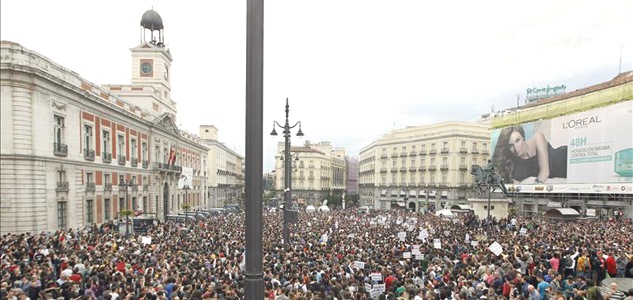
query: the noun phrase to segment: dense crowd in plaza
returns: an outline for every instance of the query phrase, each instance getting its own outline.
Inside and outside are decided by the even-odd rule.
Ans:
[[[624,299],[627,295],[616,286],[601,287],[602,281],[609,277],[633,277],[633,228],[630,222],[590,220],[560,222],[538,218],[513,217],[484,224],[471,215],[462,215],[448,220],[429,213],[423,214],[401,211],[374,211],[369,213],[349,209],[320,213],[301,213],[299,223],[292,226],[291,244],[285,248],[282,239],[282,212],[264,212],[263,270],[266,299],[527,299],[531,300],[560,299]],[[145,234],[126,237],[111,223],[78,230],[63,230],[47,233],[5,234],[0,241],[1,265],[0,299],[170,299],[244,299],[244,262],[245,240],[244,213],[214,216],[186,224],[161,222]]]

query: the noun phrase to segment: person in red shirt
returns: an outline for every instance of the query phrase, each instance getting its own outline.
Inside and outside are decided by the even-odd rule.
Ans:
[[[617,276],[617,272],[616,261],[614,256],[613,251],[609,251],[609,255],[606,261],[606,270],[610,277],[615,277]]]
[[[391,274],[384,279],[385,287],[386,291],[389,291],[394,281],[395,279],[396,281],[396,277]]]

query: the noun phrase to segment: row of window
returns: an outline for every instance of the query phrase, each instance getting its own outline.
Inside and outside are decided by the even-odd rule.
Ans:
[[[95,151],[94,143],[101,143],[101,156],[105,158],[111,159],[112,154],[111,143],[112,138],[110,129],[103,129],[101,132],[101,137],[95,141],[93,125],[85,123],[83,126],[83,151],[87,158],[94,159]],[[198,160],[190,155],[183,155],[174,150],[169,150],[166,146],[163,150],[158,144],[155,149],[155,161],[166,163],[170,162],[170,156],[175,155],[174,165],[178,162],[182,165],[190,167],[198,166]],[[65,120],[63,116],[58,115],[54,115],[54,146],[55,152],[63,155],[67,155],[67,147],[65,141]],[[127,158],[125,154],[127,149],[125,135],[117,132],[116,139],[117,160],[125,162]],[[136,137],[129,137],[130,161],[138,161],[137,154],[139,150],[139,144]],[[140,145],[140,157],[143,162],[148,161],[148,144],[144,139]],[[206,165],[205,161],[202,165]]]
[[[64,229],[68,227],[68,201],[57,201],[57,222],[58,228]],[[94,199],[85,199],[85,224],[91,224],[95,223],[95,208]],[[105,198],[103,205],[103,220],[106,222],[111,220],[118,215],[117,210],[113,210],[112,209],[111,198]],[[136,210],[139,209],[136,197],[131,197],[131,204],[128,208]],[[119,198],[118,206],[118,211],[127,206],[126,205],[125,198]],[[143,197],[143,211],[148,212],[149,210],[149,205],[147,197]],[[114,211],[114,215],[110,212]]]
[[[137,186],[137,176],[131,176],[129,182],[125,181],[125,175],[118,175],[118,181],[112,181],[112,177],[110,173],[106,173],[104,172],[102,176],[103,181],[104,185],[110,185],[122,182],[125,182],[125,184],[131,186]],[[58,187],[63,187],[68,188],[68,185],[66,171],[63,169],[59,169],[57,172],[57,181]],[[95,178],[94,173],[90,172],[85,172],[85,180],[86,186],[93,186],[94,188],[95,182]],[[147,176],[142,177],[143,182],[147,182]]]
[[[408,153],[408,148],[412,152],[416,152],[416,145],[409,146],[401,146],[401,153]],[[478,151],[479,147],[479,142],[471,142],[471,150]],[[460,141],[460,147],[463,149],[467,149],[468,141]],[[445,140],[442,144],[442,149],[449,149],[449,142]],[[436,143],[430,143],[430,150],[437,150]],[[488,142],[482,142],[482,149],[487,150],[488,148]],[[426,144],[420,144],[420,151],[426,151]],[[393,147],[391,153],[398,153],[398,147]],[[382,148],[382,154],[387,154],[387,148]]]
[[[442,157],[442,166],[448,166],[449,162],[448,157]],[[417,163],[418,159],[411,159],[408,166],[415,167]],[[460,165],[467,165],[467,158],[463,156],[460,159]],[[402,158],[400,167],[407,167],[407,160]],[[436,165],[436,159],[431,157],[430,162],[431,167]],[[478,160],[475,156],[470,160],[474,165],[478,164]],[[391,164],[392,167],[398,167],[398,163],[397,160],[393,160]],[[382,161],[381,165],[382,169],[387,167],[387,161]],[[425,165],[425,159],[420,159],[420,165],[423,166]],[[485,163],[485,161],[482,162]]]

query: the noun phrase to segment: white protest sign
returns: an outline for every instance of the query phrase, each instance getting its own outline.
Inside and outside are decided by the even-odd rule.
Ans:
[[[403,252],[403,258],[407,259],[412,257],[412,253],[410,252]]]
[[[359,261],[354,261],[353,266],[358,269],[364,269],[364,264],[366,263]]]
[[[435,239],[433,240],[434,248],[437,249],[441,249],[441,240],[439,239]]]
[[[427,239],[429,235],[427,230],[426,229],[422,229],[419,234],[419,238],[422,239]]]
[[[423,260],[424,258],[424,254],[416,254],[415,257],[416,260]]]
[[[381,293],[385,292],[386,288],[386,287],[385,283],[381,283],[383,284],[376,284],[373,286],[373,290],[375,290]]]
[[[152,238],[153,237],[147,237],[143,236],[141,239],[141,243],[144,244],[151,244]]]
[[[498,242],[494,242],[494,243],[490,245],[488,249],[493,252],[496,256],[499,256],[503,251],[502,247]]]
[[[473,247],[477,247],[479,242],[477,241],[471,241],[471,244]]]
[[[370,279],[373,281],[378,282],[383,280],[382,273],[376,272],[372,273],[370,273]]]
[[[523,227],[520,229],[520,234],[523,235],[527,235],[527,228]]]
[[[465,237],[465,241],[467,244],[470,240],[470,235],[467,233],[466,233]]]

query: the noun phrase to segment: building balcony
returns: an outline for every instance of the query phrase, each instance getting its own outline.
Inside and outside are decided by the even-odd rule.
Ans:
[[[311,175],[309,176],[308,177],[309,180],[314,180],[315,178],[315,176]]]
[[[410,166],[412,167],[409,167],[409,171],[412,172],[414,172],[418,169],[414,166]]]
[[[106,152],[102,153],[102,162],[105,163],[109,163],[107,164],[111,163],[112,159],[112,154],[110,153],[104,153]]]
[[[459,166],[459,170],[467,170],[468,168],[469,167],[465,164],[460,164]]]
[[[380,155],[380,158],[383,159],[387,159],[388,157],[389,156],[385,153],[384,153]]]
[[[462,155],[463,154],[469,153],[468,152],[467,148],[463,147],[462,148],[461,147],[459,151]]]
[[[149,161],[147,160],[142,160],[142,168],[147,169],[149,165]]]
[[[418,171],[423,172],[427,171],[426,170],[426,166],[419,166],[418,169]]]
[[[380,168],[380,172],[383,173],[389,172],[387,171],[389,170],[385,167],[381,167],[383,168]]]
[[[466,182],[462,182],[458,183],[459,188],[468,188],[468,183]]]
[[[58,143],[54,143],[54,155],[59,156],[67,156],[68,154],[68,146],[65,144]]]
[[[398,172],[398,168],[397,167],[393,167],[391,170],[391,174],[392,173]]]
[[[84,156],[85,160],[94,161],[95,157],[95,151],[90,149],[84,149]]]
[[[436,182],[435,181],[431,181],[426,185],[429,187],[436,187],[438,186]]]
[[[449,165],[447,164],[442,164],[440,167],[441,170],[447,170],[449,169]]]
[[[406,167],[400,167],[399,170],[401,172],[407,172],[408,168]]]
[[[56,192],[65,192],[69,191],[69,182],[57,182]]]
[[[410,151],[409,154],[409,156],[417,156],[417,151]]]
[[[391,156],[391,158],[397,158],[398,157],[398,153],[392,153]]]
[[[117,161],[119,165],[123,165],[122,166],[126,164],[126,157],[122,155],[118,155],[117,157]]]
[[[169,165],[166,163],[165,163],[158,162],[154,163],[153,169],[159,171],[164,171],[162,172],[168,171],[170,170]]]
[[[312,164],[311,164],[307,166],[309,167],[307,168],[313,169],[316,167]]]
[[[479,150],[477,149],[471,149],[471,153],[474,154],[479,154]]]
[[[402,157],[407,157],[408,153],[406,152],[402,152],[402,154],[401,152],[399,156]]]
[[[483,149],[482,151],[481,149],[481,154],[488,155],[489,154],[489,150],[485,149]]]
[[[94,182],[89,182],[87,183],[86,184],[86,191],[95,191],[96,187],[96,186]]]
[[[437,154],[437,150],[435,149],[431,149],[430,151],[429,149],[429,154],[432,155],[436,155]]]
[[[436,171],[437,167],[436,169],[436,166],[432,165],[433,166],[428,166],[428,170],[431,171]]]
[[[132,168],[133,167],[137,167],[138,165],[138,159],[136,158],[131,158],[130,163]]]
[[[450,185],[446,182],[441,182],[440,184],[439,182],[439,187],[442,188],[448,188],[449,186]]]
[[[441,154],[448,154],[449,152],[449,148],[447,147],[443,147],[441,150]]]
[[[112,189],[112,183],[105,183],[104,186],[104,191],[111,191]]]
[[[421,150],[417,153],[421,156],[423,156],[427,154],[427,151],[425,150]]]

